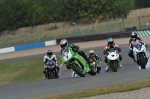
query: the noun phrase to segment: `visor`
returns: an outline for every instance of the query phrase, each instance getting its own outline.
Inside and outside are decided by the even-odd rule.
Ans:
[[[67,43],[64,44],[59,46],[61,46],[61,48],[65,48],[67,45]]]
[[[90,53],[90,56],[94,56],[94,53]]]

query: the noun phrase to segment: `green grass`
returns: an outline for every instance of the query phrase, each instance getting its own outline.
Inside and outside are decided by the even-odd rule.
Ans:
[[[16,83],[21,82],[35,81],[45,79],[44,75],[43,74],[43,64],[42,66],[43,59],[41,58],[37,59],[28,60],[13,62],[5,63],[1,63],[0,66],[0,84]],[[57,59],[60,61],[60,58]]]
[[[39,80],[43,79],[42,68],[43,70],[42,63],[42,59],[35,59],[33,60],[28,60],[15,62],[5,63],[0,64],[0,76],[1,74],[0,80],[0,84],[15,83],[19,82],[23,82],[32,81]]]

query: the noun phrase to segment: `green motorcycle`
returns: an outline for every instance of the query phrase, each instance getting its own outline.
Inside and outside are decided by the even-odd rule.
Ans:
[[[111,48],[108,52],[107,60],[108,59],[107,61],[109,68],[112,72],[117,72],[119,70],[120,66],[120,62],[119,55],[116,49],[115,48]]]
[[[67,65],[68,67],[69,65],[69,68],[73,69],[79,76],[84,77],[86,73],[89,73],[91,75],[96,75],[96,68],[91,66],[89,66],[89,65],[83,57],[76,52],[73,51],[72,48],[69,47],[65,49],[62,51],[62,63]]]

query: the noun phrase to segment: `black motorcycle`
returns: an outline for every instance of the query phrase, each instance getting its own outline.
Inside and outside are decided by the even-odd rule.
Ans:
[[[46,69],[46,73],[47,79],[52,79],[59,78],[58,74],[58,70],[57,69],[54,61],[52,60],[48,60],[46,63],[46,67],[47,65]]]

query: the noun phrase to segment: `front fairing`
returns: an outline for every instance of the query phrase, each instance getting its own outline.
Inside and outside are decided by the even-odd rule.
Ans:
[[[137,59],[137,54],[141,53],[145,53],[146,55],[147,51],[146,53],[146,49],[145,45],[144,45],[141,43],[133,46],[133,51],[135,59],[136,61]]]
[[[73,63],[74,64],[77,64],[78,66],[83,66],[85,71],[87,68],[88,70],[89,66],[83,57],[76,52],[73,51],[72,48],[69,47],[65,49],[62,51],[62,63],[63,63],[71,67]],[[81,68],[83,67],[79,67]]]
[[[115,50],[114,51],[110,51],[107,57],[108,60],[107,61],[109,67],[111,70],[111,67],[110,62],[113,61],[118,61],[118,66],[121,66],[120,65],[120,61],[118,52]],[[118,68],[119,68],[120,67],[118,67]]]
[[[69,61],[73,56],[75,54],[70,50],[72,49],[67,48],[63,50],[62,53],[62,62],[65,63]]]
[[[139,45],[134,45],[133,48],[133,52],[136,54],[141,53],[139,52],[144,52],[145,54],[146,50],[146,47],[142,44],[137,44]]]
[[[117,51],[115,50],[111,50],[113,51],[109,51],[108,54],[107,58],[110,60],[117,60],[119,57],[119,55]]]

